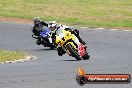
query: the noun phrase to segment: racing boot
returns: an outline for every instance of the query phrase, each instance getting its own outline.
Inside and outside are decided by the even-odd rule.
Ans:
[[[79,42],[83,44],[85,49],[87,48],[85,41],[79,36],[79,31],[76,29],[72,30],[71,33],[72,33],[78,38]]]
[[[65,52],[61,47],[58,47],[57,50],[59,56],[61,56],[66,53]]]
[[[79,41],[79,42],[83,44],[85,49],[87,48],[85,41],[81,39],[83,38],[79,37],[81,36],[77,36],[77,37]]]

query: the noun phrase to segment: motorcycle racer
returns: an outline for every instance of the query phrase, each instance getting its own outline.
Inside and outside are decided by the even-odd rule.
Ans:
[[[44,28],[42,27],[48,27],[48,23],[47,23],[44,21],[40,21],[39,17],[34,17],[33,21],[34,23],[33,27],[32,28],[32,33],[33,31],[32,37],[37,39],[36,44],[39,45],[42,43],[41,40],[40,36],[40,32],[44,31]]]
[[[65,25],[57,24],[56,21],[51,21],[49,22],[48,26],[51,31],[52,34],[51,35],[52,35],[52,40],[55,40],[56,37],[55,37],[56,34],[59,33],[59,30],[66,30],[66,31],[70,31],[71,33],[74,34],[76,37],[74,41],[76,42],[76,44],[78,44],[78,45],[81,43],[82,43],[84,46],[86,43],[81,39],[79,35],[79,31],[78,30],[71,27],[69,27]],[[62,47],[59,47],[58,45],[57,50],[59,56],[62,56],[63,54],[65,54],[65,51],[62,49]],[[54,41],[55,42],[55,41]],[[86,47],[86,46],[85,46]]]

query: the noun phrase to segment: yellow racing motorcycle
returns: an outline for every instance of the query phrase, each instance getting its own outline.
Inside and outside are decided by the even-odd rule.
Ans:
[[[80,43],[78,46],[74,41],[76,37],[77,38],[75,35],[68,31],[64,30],[57,30],[56,33],[56,41],[55,41],[58,46],[61,47],[62,47],[63,50],[68,54],[70,54],[68,55],[74,57],[78,60],[80,60],[84,59],[85,60],[90,58],[90,56],[86,50],[86,48],[84,48],[84,45]]]

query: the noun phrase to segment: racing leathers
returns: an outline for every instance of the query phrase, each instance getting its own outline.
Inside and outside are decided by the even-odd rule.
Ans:
[[[33,28],[32,29],[32,33],[33,31],[32,37],[37,39],[36,44],[40,45],[42,42],[40,36],[40,31],[41,33],[44,29],[44,27],[48,27],[48,23],[44,22],[45,21],[41,21],[37,24],[34,24]]]
[[[75,39],[74,42],[79,45],[81,42],[84,46],[86,43],[80,38],[79,33],[79,31],[78,30],[71,27],[65,26],[67,25],[61,25],[61,24],[57,26],[56,30],[52,32],[54,35],[54,37],[51,38],[55,38],[55,33],[56,35],[57,33],[57,31],[62,30],[63,30],[69,31],[77,37]],[[58,46],[57,49],[58,55],[61,56],[66,53],[65,52],[62,48],[63,47]]]

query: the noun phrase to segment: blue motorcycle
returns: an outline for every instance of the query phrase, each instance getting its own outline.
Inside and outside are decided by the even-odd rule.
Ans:
[[[44,47],[50,47],[52,49],[56,48],[56,46],[54,42],[51,42],[51,40],[50,39],[52,39],[51,37],[53,36],[50,36],[51,31],[49,29],[48,27],[44,28],[44,30],[42,32],[40,32],[40,37],[43,45],[44,45]],[[52,41],[53,41],[53,40]]]

